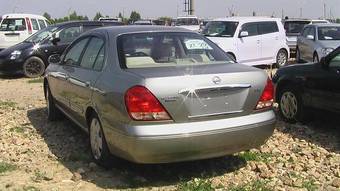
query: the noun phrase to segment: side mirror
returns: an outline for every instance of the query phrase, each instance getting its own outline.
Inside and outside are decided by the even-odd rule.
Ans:
[[[249,36],[249,35],[248,31],[241,31],[241,32],[239,36],[241,38]]]
[[[314,36],[312,35],[307,35],[306,39],[307,38],[309,40],[314,40]]]
[[[60,38],[56,37],[57,38],[54,38],[51,40],[52,44],[56,46],[58,43],[59,41],[60,43]]]
[[[61,62],[61,56],[58,54],[54,54],[50,56],[49,55],[48,62],[50,64],[60,64]]]

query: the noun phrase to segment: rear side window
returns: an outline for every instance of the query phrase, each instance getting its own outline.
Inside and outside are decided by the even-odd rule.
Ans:
[[[64,60],[65,64],[68,65],[78,66],[79,64],[80,58],[83,51],[89,40],[89,38],[84,38],[86,39],[83,39],[73,45],[66,54]]]
[[[260,22],[259,25],[259,33],[262,34],[266,34],[279,32],[279,30],[278,26],[276,22]]]
[[[71,42],[81,34],[81,27],[79,26],[76,26],[72,27],[66,28],[60,31],[59,33],[60,43],[69,43]]]
[[[45,24],[44,20],[39,19],[38,21],[41,29],[42,29],[46,28],[46,24]]]
[[[2,22],[0,27],[0,31],[22,31],[26,30],[26,24],[25,19],[21,18],[4,18]]]
[[[310,27],[307,27],[303,30],[302,35],[303,37],[307,37],[308,33],[309,33]]]
[[[246,23],[248,24],[244,24],[242,27],[242,31],[247,31],[249,35],[250,36],[254,36],[259,35],[258,28],[258,24],[256,23]]]
[[[35,19],[31,19],[32,26],[33,30],[39,30],[39,26],[37,20]]]
[[[98,56],[104,44],[104,41],[101,39],[96,37],[92,37],[84,53],[80,66],[84,68],[91,69],[93,68],[98,58]]]

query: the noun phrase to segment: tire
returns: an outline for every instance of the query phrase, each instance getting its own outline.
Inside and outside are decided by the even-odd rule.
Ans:
[[[298,93],[298,88],[288,86],[279,91],[278,101],[279,105],[279,113],[283,120],[290,123],[301,122],[303,122],[305,118],[304,113],[304,108],[301,96],[299,92]]]
[[[317,63],[316,62],[318,63],[319,61],[319,57],[317,53],[314,53],[313,58],[313,62]]]
[[[111,155],[107,145],[106,139],[103,131],[101,123],[97,115],[93,114],[90,119],[89,128],[89,136],[91,151],[92,156],[95,162],[99,165],[105,168],[110,168],[112,167],[113,159],[112,155]]]
[[[276,64],[277,68],[283,67],[283,66],[287,65],[288,61],[288,54],[286,50],[282,49],[278,52],[278,53],[276,57]]]
[[[302,62],[301,58],[301,54],[299,49],[297,46],[296,51],[296,61],[297,63],[301,63]]]
[[[36,78],[42,76],[44,74],[46,66],[45,65],[43,61],[43,60],[38,57],[33,56],[33,57],[28,58],[24,63],[23,68],[24,75],[29,78]]]
[[[47,108],[47,119],[50,121],[56,121],[61,118],[61,111],[56,107],[54,99],[48,86],[49,85],[46,85],[45,90],[45,96]]]

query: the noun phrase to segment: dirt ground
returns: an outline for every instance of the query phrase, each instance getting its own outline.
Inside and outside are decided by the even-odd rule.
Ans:
[[[48,122],[46,116],[46,109],[41,80],[31,80],[18,76],[16,77],[0,77],[0,190],[20,190],[24,191],[49,190],[53,191],[74,190],[114,190],[118,189],[139,190],[258,190],[340,190],[340,120],[338,115],[321,112],[314,112],[314,119],[305,125],[299,124],[292,125],[279,121],[274,134],[267,143],[260,148],[220,158],[200,161],[160,165],[138,165],[123,161],[117,161],[113,169],[106,170],[93,163],[90,154],[87,135],[67,119],[56,122]]]

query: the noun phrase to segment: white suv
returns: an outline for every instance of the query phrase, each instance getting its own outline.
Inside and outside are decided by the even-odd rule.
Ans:
[[[284,28],[282,24],[281,19],[275,18],[251,17],[232,17],[228,18],[216,19],[209,22],[202,33],[228,53],[239,63],[249,65],[270,65],[275,63],[279,67],[286,65],[289,58],[289,49],[286,43],[286,36]]]
[[[2,16],[2,20],[0,24],[0,51],[11,46],[21,42],[39,30],[45,28],[48,24],[48,22],[46,18],[42,16],[29,14],[8,14]]]

